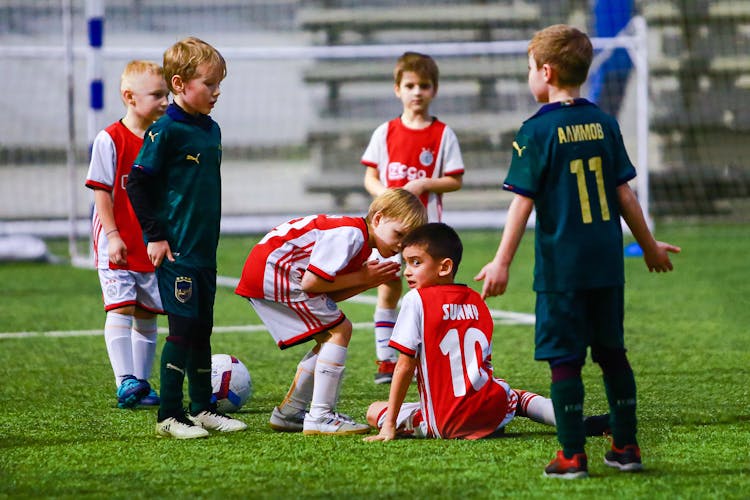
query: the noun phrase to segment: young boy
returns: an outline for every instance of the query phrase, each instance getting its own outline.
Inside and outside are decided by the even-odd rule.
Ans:
[[[429,221],[440,222],[442,214],[442,193],[461,189],[464,166],[457,138],[453,130],[430,114],[429,107],[437,93],[439,74],[438,66],[430,56],[414,52],[406,52],[398,59],[394,71],[394,91],[404,107],[400,116],[380,125],[374,132],[360,162],[367,167],[364,179],[365,188],[374,197],[391,187],[401,187],[417,195],[426,207]],[[376,355],[378,367],[375,377],[375,384],[391,383],[397,353],[388,344],[396,319],[398,302],[402,292],[402,282],[400,276],[379,286],[377,304],[374,314]],[[396,255],[393,260],[401,264],[400,255]]]
[[[587,35],[567,25],[553,25],[535,34],[529,45],[529,88],[538,102],[548,103],[522,125],[513,143],[514,153],[503,188],[516,194],[508,212],[508,220],[495,258],[480,271],[475,280],[484,280],[482,298],[502,294],[507,286],[509,269],[532,209],[536,208],[536,228],[534,288],[537,294],[536,309],[535,359],[548,361],[551,371],[551,397],[554,405],[558,439],[563,448],[544,470],[549,477],[575,478],[588,476],[584,431],[580,423],[585,393],[580,373],[590,345],[593,361],[601,366],[610,413],[613,444],[605,457],[605,464],[623,471],[637,471],[643,467],[636,435],[636,386],[623,341],[624,275],[621,215],[642,249],[649,271],[665,272],[673,269],[667,252],[680,252],[679,247],[653,240],[636,197],[627,184],[637,174],[626,152],[616,120],[579,95],[592,58],[592,46]]]
[[[218,244],[221,209],[221,139],[219,126],[208,116],[220,95],[220,84],[227,74],[225,60],[214,47],[196,38],[190,37],[177,42],[163,54],[166,81],[175,99],[163,117],[149,128],[127,184],[127,190],[147,241],[148,256],[155,267],[162,300],[168,317],[169,332],[161,357],[161,401],[157,418],[156,432],[158,436],[185,439],[206,437],[209,430],[228,432],[243,430],[247,424],[218,413],[211,401],[211,337],[216,286],[216,249]],[[187,415],[183,407],[183,381],[187,374],[190,403]]]
[[[426,212],[420,200],[407,190],[390,188],[374,199],[365,218],[317,215],[292,220],[273,229],[252,249],[245,263],[236,293],[248,299],[281,350],[314,339],[315,345],[301,360],[288,393],[280,405],[274,409],[270,418],[270,427],[277,431],[338,435],[367,433],[370,428],[336,411],[352,326],[336,303],[394,278],[400,270],[400,264],[387,261],[367,261],[372,251],[376,248],[386,259],[400,252],[402,239],[406,233],[426,222]]]
[[[90,164],[85,185],[94,191],[95,208],[92,221],[95,261],[102,289],[106,314],[104,337],[117,388],[117,405],[121,408],[132,408],[138,404],[151,406],[160,404],[158,396],[149,383],[156,349],[157,335],[157,315],[163,311],[153,266],[148,258],[141,229],[125,190],[125,186],[133,163],[141,147],[146,129],[163,114],[166,108],[168,91],[161,66],[151,62],[136,60],[127,63],[121,76],[120,95],[126,107],[125,116],[97,134],[92,147]]]
[[[403,257],[406,265],[404,275],[411,290],[404,296],[390,345],[401,353],[397,361],[388,401],[378,401],[370,405],[367,415],[369,424],[380,429],[380,434],[365,439],[388,441],[399,435],[449,439],[454,438],[479,439],[501,431],[517,414],[548,425],[556,425],[551,401],[531,392],[511,389],[506,381],[494,377],[491,361],[493,320],[486,305],[478,293],[467,286],[453,283],[463,252],[461,239],[453,229],[443,223],[430,223],[414,230],[405,237],[403,243]],[[602,434],[605,430],[606,416],[588,417],[586,424],[589,435]],[[403,403],[416,368],[420,403]]]

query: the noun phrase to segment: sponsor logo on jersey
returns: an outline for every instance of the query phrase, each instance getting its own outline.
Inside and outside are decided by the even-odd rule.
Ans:
[[[425,178],[428,174],[423,170],[416,167],[411,167],[398,162],[393,162],[388,164],[388,179],[393,181],[405,179],[409,181],[411,180]]]
[[[523,151],[528,147],[526,146],[520,147],[516,141],[513,141],[512,145],[515,150],[517,151],[519,158],[522,157]]]
[[[192,278],[188,277],[177,277],[175,280],[175,297],[180,303],[185,303],[191,299],[192,295]]]
[[[149,131],[148,134],[149,137],[152,143],[156,140],[155,139],[159,134],[159,132],[154,133],[153,131]]]
[[[199,164],[200,163],[199,158],[201,153],[198,153],[198,154],[194,156],[189,154],[187,154],[185,159],[189,161],[193,161],[197,164]]]
[[[434,155],[432,151],[427,148],[423,148],[419,156],[419,160],[421,164],[425,167],[429,166],[433,163],[434,159]]]

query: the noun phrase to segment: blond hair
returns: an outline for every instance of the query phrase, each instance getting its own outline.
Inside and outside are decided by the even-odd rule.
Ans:
[[[394,81],[397,86],[400,85],[404,72],[413,72],[418,75],[421,79],[429,80],[437,90],[439,77],[439,70],[437,64],[431,56],[415,52],[405,52],[397,61],[394,71]]]
[[[369,223],[377,212],[381,212],[383,217],[401,222],[408,231],[427,223],[427,214],[425,206],[417,196],[407,190],[400,188],[389,188],[374,199],[370,205],[366,219]]]
[[[536,33],[529,44],[528,51],[533,57],[538,69],[544,64],[548,64],[557,71],[557,84],[562,87],[569,87],[580,86],[585,82],[593,56],[593,49],[590,39],[586,34],[574,27],[562,24],[556,24],[548,27]]]
[[[227,72],[225,59],[213,46],[195,37],[188,37],[179,41],[174,44],[164,52],[163,59],[164,73],[167,84],[171,92],[175,93],[171,80],[173,76],[178,75],[186,82],[192,80],[197,75],[199,66],[204,63],[207,63],[213,67],[219,67],[222,71],[222,79],[226,76]]]
[[[141,75],[148,74],[164,77],[164,69],[156,63],[151,61],[141,60],[133,60],[127,63],[121,75],[120,84],[120,88],[121,96],[124,91],[128,90],[132,91],[135,84],[135,80]]]

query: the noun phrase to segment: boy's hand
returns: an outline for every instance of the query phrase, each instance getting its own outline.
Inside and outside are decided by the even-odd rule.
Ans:
[[[383,426],[380,431],[379,434],[370,436],[363,438],[363,441],[369,442],[380,441],[384,441],[384,442],[392,440],[396,438],[396,432],[395,427],[388,423],[389,422],[384,422]]]
[[[168,241],[164,240],[159,240],[161,241],[149,242],[147,246],[147,254],[153,266],[158,268],[166,257],[170,262],[174,262],[175,260],[171,251]]]
[[[121,266],[127,264],[127,247],[117,232],[115,232],[108,238],[108,253],[110,262]]]
[[[667,272],[673,270],[673,266],[669,257],[668,253],[680,253],[682,248],[664,242],[656,241],[656,247],[648,251],[644,250],[644,260],[650,272]]]
[[[509,276],[509,272],[508,268],[500,265],[493,260],[484,266],[474,278],[475,281],[479,281],[484,280],[481,295],[483,300],[489,297],[501,295],[506,291]]]
[[[384,283],[398,278],[402,266],[398,263],[390,261],[379,261],[373,260],[367,262],[363,267],[363,272],[365,277],[365,281],[372,287],[378,286]]]
[[[406,183],[402,188],[419,197],[424,193],[428,191],[427,187],[427,183],[425,179],[415,179]]]

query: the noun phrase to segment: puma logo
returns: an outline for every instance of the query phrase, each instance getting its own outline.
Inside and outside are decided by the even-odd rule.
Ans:
[[[199,153],[195,156],[188,154],[186,156],[186,160],[194,161],[197,164],[201,163],[199,161],[200,153]]]
[[[512,145],[514,149],[518,152],[518,156],[521,157],[522,157],[523,151],[528,147],[526,146],[520,147],[516,141],[513,141]]]
[[[154,133],[153,131],[149,131],[148,134],[148,135],[151,140],[151,142],[154,142],[156,137],[157,135],[158,137],[159,133]]]

